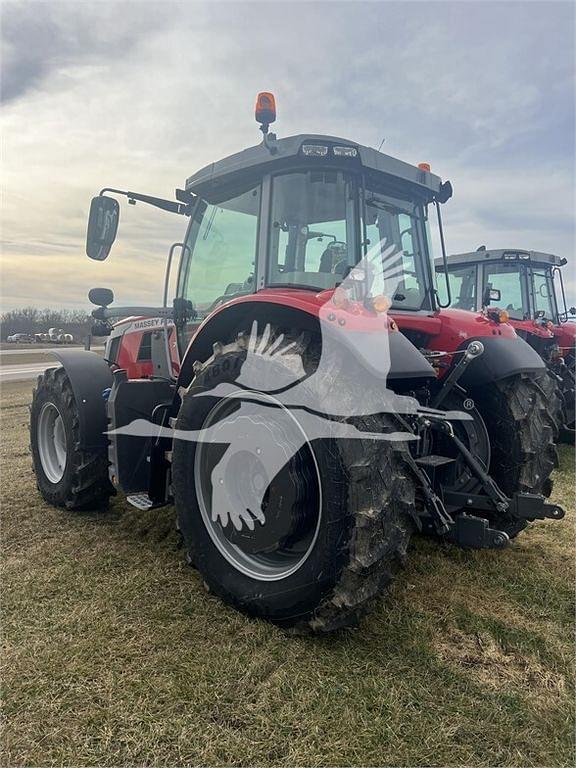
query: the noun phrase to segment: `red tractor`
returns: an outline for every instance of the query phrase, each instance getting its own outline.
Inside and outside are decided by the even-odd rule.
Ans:
[[[563,440],[574,443],[575,401],[575,366],[576,324],[569,322],[569,315],[576,315],[576,308],[567,306],[561,268],[567,264],[567,259],[550,254],[518,249],[487,249],[483,246],[474,252],[452,255],[447,259],[453,307],[482,312],[489,317],[503,317],[516,331],[543,359],[550,375],[544,386],[548,395],[548,406]],[[437,270],[444,271],[444,265],[437,261]]]
[[[261,144],[214,163],[191,176],[172,200],[107,188],[91,201],[86,250],[90,259],[105,260],[117,235],[120,196],[153,205],[190,220],[183,241],[170,247],[162,307],[115,307],[110,289],[91,289],[97,335],[109,335],[104,358],[88,351],[56,351],[60,366],[40,376],[31,407],[31,443],[38,488],[48,503],[69,508],[103,508],[118,488],[130,503],[144,510],[173,503],[189,558],[212,591],[243,611],[301,631],[329,631],[356,621],[371,599],[386,589],[414,531],[434,534],[463,547],[502,548],[531,520],[563,517],[563,509],[544,500],[555,449],[535,378],[545,370],[541,359],[511,326],[479,314],[438,309],[427,234],[428,211],[448,201],[452,186],[429,172],[350,141],[327,136],[301,135],[278,140],[267,128],[275,117],[273,96],[261,94],[255,112],[265,138]],[[176,298],[168,305],[171,265],[175,251],[181,251]]]

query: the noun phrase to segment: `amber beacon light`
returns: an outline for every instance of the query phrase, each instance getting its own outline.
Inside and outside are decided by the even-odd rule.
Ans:
[[[268,92],[260,92],[257,97],[255,109],[255,119],[261,126],[263,131],[266,132],[269,124],[274,122],[276,119],[276,109],[275,98],[273,94]]]

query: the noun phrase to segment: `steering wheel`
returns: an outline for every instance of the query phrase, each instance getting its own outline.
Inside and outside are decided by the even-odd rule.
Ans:
[[[331,270],[332,274],[342,275],[348,265],[347,258],[343,258],[338,261],[334,262]],[[336,240],[328,246],[330,250],[347,250],[347,243],[342,241],[336,241]]]

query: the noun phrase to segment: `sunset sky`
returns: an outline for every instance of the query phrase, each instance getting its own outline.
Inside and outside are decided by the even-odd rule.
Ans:
[[[377,148],[409,162],[429,161],[433,171],[453,182],[455,197],[443,208],[448,252],[476,249],[478,245],[544,250],[568,257],[571,300],[576,300],[574,273],[574,4],[570,2],[327,2],[307,3],[9,2],[2,0],[2,309],[24,306],[88,307],[86,293],[91,286],[113,287],[118,303],[159,303],[168,245],[183,236],[185,219],[144,206],[122,206],[118,239],[108,262],[90,263],[83,250],[89,199],[105,185],[169,197],[199,167],[261,140],[252,112],[257,91],[275,92],[279,113],[275,128],[280,136],[310,131],[343,136]]]

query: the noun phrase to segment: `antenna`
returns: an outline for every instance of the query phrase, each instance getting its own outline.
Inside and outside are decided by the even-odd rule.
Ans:
[[[384,137],[381,142],[379,146],[377,152],[378,150],[379,152],[382,147],[385,141],[385,137]]]

